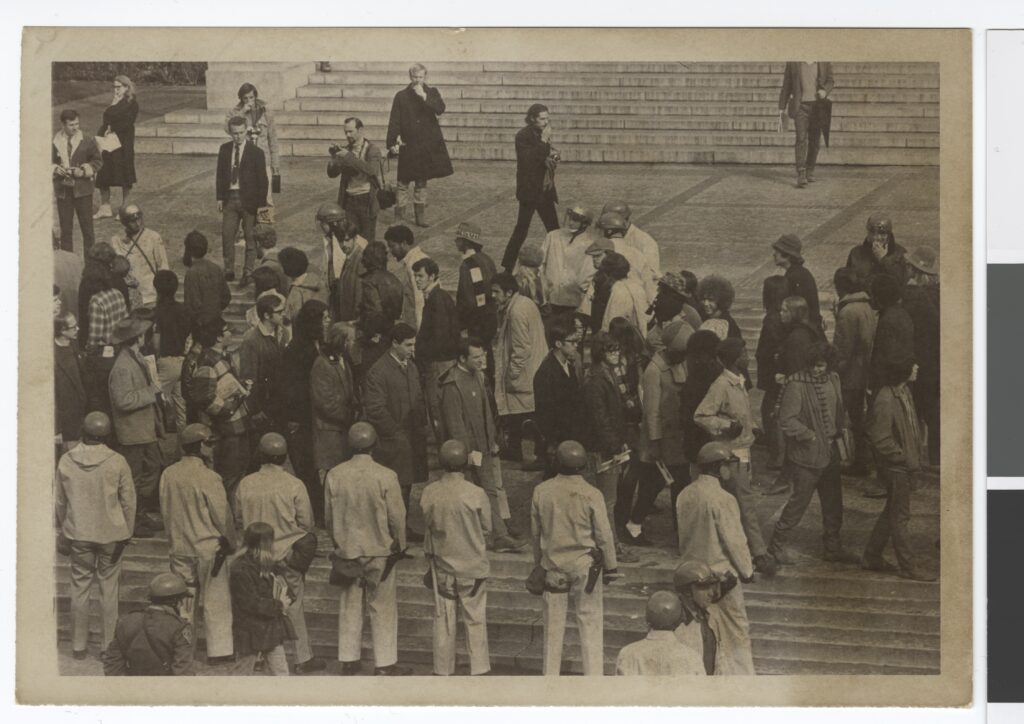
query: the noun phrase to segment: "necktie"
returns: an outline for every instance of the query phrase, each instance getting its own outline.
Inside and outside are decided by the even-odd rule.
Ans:
[[[231,184],[233,185],[238,184],[239,178],[240,145],[236,144],[234,148],[234,155],[231,173]]]
[[[68,166],[71,167],[71,159],[73,151],[72,141],[71,137],[68,137],[67,142],[67,150]]]
[[[717,650],[717,639],[706,618],[699,621],[700,622],[703,645],[703,661],[706,673],[709,677],[714,674]]]

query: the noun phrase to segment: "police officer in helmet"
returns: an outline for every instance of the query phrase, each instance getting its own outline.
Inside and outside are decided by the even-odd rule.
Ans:
[[[676,592],[668,591],[657,591],[649,598],[646,608],[646,619],[650,629],[645,639],[627,645],[619,653],[616,666],[617,675],[705,675],[705,670],[699,652],[684,646],[676,636],[675,631],[685,616],[683,604]]]
[[[154,577],[149,586],[150,605],[144,610],[127,614],[118,621],[114,637],[102,658],[105,676],[182,676],[195,674],[192,644],[193,636],[192,627],[182,615],[182,608],[191,597],[185,579],[176,573],[165,572]]]

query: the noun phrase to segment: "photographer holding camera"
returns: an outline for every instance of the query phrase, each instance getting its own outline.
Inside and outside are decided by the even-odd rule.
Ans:
[[[60,247],[69,251],[73,250],[72,238],[74,217],[78,217],[86,252],[94,243],[92,202],[95,177],[102,165],[101,152],[94,136],[83,133],[80,129],[80,120],[77,110],[65,109],[60,116],[62,128],[53,138],[52,169],[54,190],[56,198],[60,229]]]
[[[382,154],[376,146],[363,137],[363,123],[359,118],[349,117],[343,122],[347,145],[332,144],[328,149],[331,156],[327,168],[328,178],[340,178],[338,202],[350,219],[358,225],[359,235],[369,242],[374,241],[379,206],[376,192],[383,187]]]
[[[258,90],[250,83],[243,83],[238,90],[239,103],[227,114],[226,122],[230,122],[231,118],[238,117],[244,118],[246,122],[246,133],[248,141],[261,150],[269,164],[266,168],[267,177],[271,180],[271,193],[267,193],[267,206],[273,206],[273,193],[280,193],[280,157],[278,139],[274,123],[266,103],[258,98]]]

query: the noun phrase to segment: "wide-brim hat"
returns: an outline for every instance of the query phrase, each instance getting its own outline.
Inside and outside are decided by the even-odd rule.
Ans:
[[[917,247],[906,258],[908,264],[919,271],[926,274],[933,275],[938,275],[939,271],[939,264],[938,255],[936,251],[930,247]]]
[[[677,294],[686,300],[690,300],[690,296],[687,291],[685,280],[680,273],[670,271],[663,274],[658,280],[657,284]]]
[[[136,319],[129,317],[116,322],[109,339],[109,344],[120,344],[134,339],[146,333],[152,325],[152,321]]]
[[[773,243],[772,248],[795,259],[800,262],[804,261],[801,253],[802,249],[802,241],[796,236],[791,234],[787,234],[780,237],[777,241]]]
[[[463,222],[458,225],[454,238],[464,240],[479,246],[483,246],[482,231],[478,225],[468,222]]]

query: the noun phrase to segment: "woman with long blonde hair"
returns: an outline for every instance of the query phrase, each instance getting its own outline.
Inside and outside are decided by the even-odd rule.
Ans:
[[[261,654],[272,675],[287,676],[289,672],[283,641],[295,639],[294,631],[285,613],[293,598],[290,590],[274,572],[275,561],[273,556],[274,530],[270,525],[262,522],[254,522],[243,533],[243,553],[231,564],[230,585],[232,604],[234,646],[238,661],[237,672],[248,675],[254,673],[257,658]]]
[[[126,75],[117,75],[113,81],[113,97],[110,105],[104,110],[102,124],[97,133],[98,138],[116,136],[119,147],[111,151],[103,151],[102,156],[103,163],[96,177],[95,186],[100,190],[101,204],[93,219],[109,218],[114,216],[110,203],[110,187],[120,187],[122,191],[122,208],[126,206],[129,194],[137,179],[134,164],[135,121],[140,111],[135,95],[135,85]]]

